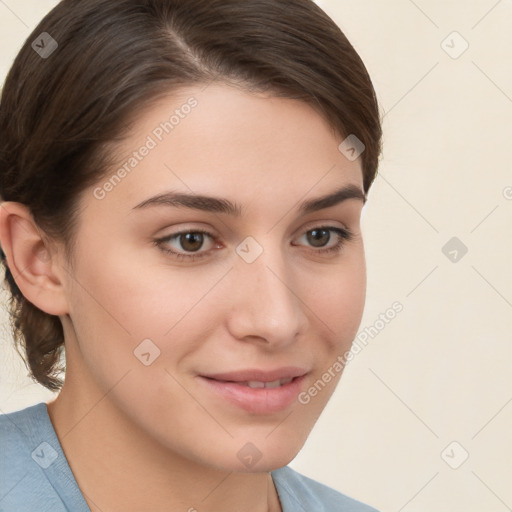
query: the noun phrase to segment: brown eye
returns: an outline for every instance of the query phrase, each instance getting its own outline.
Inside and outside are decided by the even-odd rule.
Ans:
[[[155,240],[154,243],[164,252],[177,259],[192,261],[208,256],[212,249],[201,251],[207,238],[216,242],[215,236],[208,232],[200,230],[189,230],[176,233],[160,239]],[[349,230],[332,226],[321,226],[307,231],[303,236],[307,238],[306,245],[313,248],[318,248],[313,252],[323,254],[340,252],[344,245],[344,242],[352,240],[354,236]],[[337,241],[334,245],[327,246],[332,238],[332,233],[336,233]],[[168,247],[176,247],[176,251]],[[177,245],[170,245],[172,241]]]
[[[312,246],[317,247],[322,247],[329,242],[331,237],[329,229],[321,228],[316,228],[313,230],[308,231],[307,237]]]
[[[319,249],[313,252],[322,254],[325,253],[331,253],[340,252],[344,245],[344,241],[351,241],[354,237],[353,233],[347,229],[335,227],[336,226],[320,226],[306,232],[304,236],[307,238],[307,245]],[[331,240],[333,231],[335,233],[338,240],[333,246],[326,246]]]
[[[155,240],[154,243],[163,251],[178,259],[187,259],[191,261],[208,255],[208,251],[203,251],[199,252],[203,246],[206,238],[210,238],[211,240],[215,240],[214,235],[208,232],[200,230],[189,230],[173,234],[163,238]],[[170,249],[169,246],[178,248],[176,250]],[[176,245],[171,246],[171,242],[175,242]]]
[[[194,252],[198,250],[202,247],[204,240],[203,233],[199,232],[191,232],[187,233],[181,234],[178,237],[179,245],[186,251],[190,251]]]

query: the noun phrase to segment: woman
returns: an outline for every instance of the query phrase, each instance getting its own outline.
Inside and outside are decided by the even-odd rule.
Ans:
[[[286,465],[297,455],[340,379],[346,354],[359,326],[365,301],[366,275],[360,215],[377,170],[382,138],[377,99],[363,62],[334,22],[311,0],[63,0],[43,19],[20,51],[4,84],[0,116],[0,239],[10,293],[14,338],[24,351],[33,379],[59,394],[55,400],[2,416],[2,510],[181,511],[369,511],[373,509],[294,471]],[[65,356],[65,381],[59,378]]]

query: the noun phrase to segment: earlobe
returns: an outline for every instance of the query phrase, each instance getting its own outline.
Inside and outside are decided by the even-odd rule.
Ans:
[[[68,313],[67,301],[63,284],[59,276],[56,272],[57,264],[52,254],[49,244],[45,243],[44,236],[34,220],[27,206],[21,203],[13,202],[2,202],[0,206],[0,243],[6,258],[6,262],[20,291],[27,300],[46,313],[53,315],[62,315]]]

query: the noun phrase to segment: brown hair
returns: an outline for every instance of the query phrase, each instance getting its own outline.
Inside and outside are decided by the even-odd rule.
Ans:
[[[342,138],[354,134],[366,145],[361,160],[365,195],[376,176],[381,148],[381,123],[376,96],[368,73],[358,54],[339,28],[312,0],[62,0],[38,25],[21,48],[6,78],[0,102],[0,195],[2,200],[20,202],[28,207],[37,225],[49,236],[64,242],[67,253],[71,256],[79,213],[77,207],[80,193],[103,177],[108,170],[110,156],[107,144],[120,139],[126,133],[135,114],[159,96],[183,86],[220,81],[230,81],[242,87],[307,102],[320,112]],[[33,379],[55,392],[63,385],[57,374],[64,345],[63,329],[59,317],[45,313],[23,297],[1,252],[6,281],[10,290],[10,313],[16,348],[23,347],[25,361]],[[35,48],[53,49],[53,54],[42,55]],[[52,48],[48,37],[48,33],[59,45]]]

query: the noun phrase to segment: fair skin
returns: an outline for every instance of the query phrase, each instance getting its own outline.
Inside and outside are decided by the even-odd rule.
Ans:
[[[278,511],[282,509],[269,472],[289,463],[298,453],[339,381],[341,371],[306,405],[297,401],[297,393],[307,391],[351,344],[357,333],[365,302],[366,272],[360,218],[364,200],[353,197],[323,209],[300,214],[299,205],[349,185],[364,190],[360,158],[350,162],[337,148],[342,140],[316,111],[303,102],[247,92],[227,85],[215,84],[176,91],[139,115],[134,130],[119,149],[120,161],[100,182],[82,193],[74,266],[66,261],[61,245],[44,239],[24,205],[6,201],[0,209],[0,240],[11,269],[24,296],[43,311],[60,317],[64,328],[66,352],[66,381],[58,397],[48,404],[49,415],[78,484],[92,511]],[[239,370],[262,370],[261,381],[277,380],[267,372],[293,367],[302,376],[292,388],[293,400],[283,403],[281,391],[249,388],[255,409],[229,399],[204,377]],[[94,196],[93,189],[104,184],[164,119],[193,95],[199,104],[101,200]],[[170,190],[225,198],[242,206],[243,216],[165,205],[133,208],[146,199]],[[206,255],[195,261],[177,259],[153,242],[183,231],[193,233],[204,229],[215,237],[169,239],[160,246],[181,253]],[[146,366],[133,353],[145,338],[161,351],[159,356]],[[236,249],[249,236],[264,250],[249,264]],[[316,242],[310,231],[323,226],[349,229],[355,236],[346,242],[331,230],[316,232]],[[249,442],[249,455],[259,454],[259,460],[245,464],[239,454]],[[342,241],[340,252],[321,253]],[[256,245],[242,245],[252,255]]]

